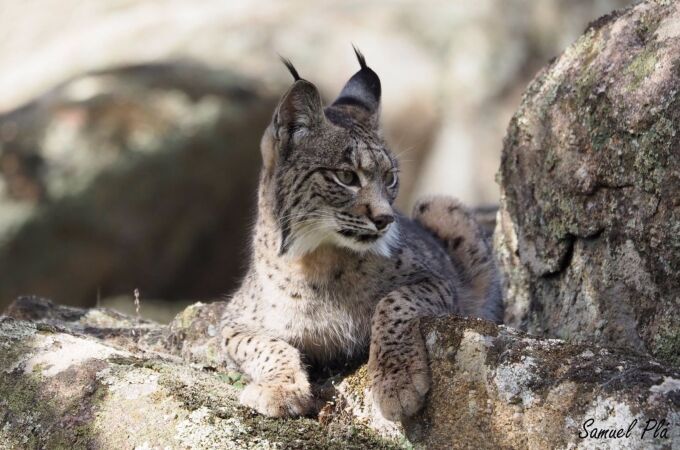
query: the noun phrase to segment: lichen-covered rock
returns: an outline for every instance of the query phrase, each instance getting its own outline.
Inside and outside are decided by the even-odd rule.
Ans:
[[[649,0],[602,18],[590,25],[585,34],[535,78],[510,124],[504,144],[499,180],[503,194],[496,239],[508,287],[506,323],[530,332],[577,341],[622,346],[650,353],[676,365],[680,363],[680,208],[680,26],[680,2]]]
[[[237,404],[239,385],[232,376],[201,365],[193,365],[167,354],[142,350],[136,343],[143,337],[167,328],[150,323],[141,323],[108,310],[89,310],[73,316],[74,308],[64,309],[38,299],[25,299],[23,307],[14,307],[9,313],[21,316],[28,308],[26,302],[42,306],[42,313],[34,316],[35,322],[0,316],[0,449],[62,448],[75,449],[87,448],[108,449],[135,448],[215,449],[395,449],[400,447],[396,442],[382,438],[361,423],[353,423],[350,416],[338,416],[329,425],[307,418],[283,421],[263,417]]]
[[[219,330],[222,314],[227,302],[215,302],[204,304],[199,302],[186,308],[180,313],[175,318],[169,325],[167,331],[167,336],[164,340],[164,344],[167,351],[177,354],[186,360],[211,365],[217,367],[224,365],[225,361],[220,356],[219,350],[221,343]],[[145,338],[145,345],[149,346],[149,341]]]
[[[428,448],[506,448],[529,449],[564,448],[669,448],[680,445],[680,370],[665,367],[657,361],[622,350],[572,344],[559,340],[533,337],[504,326],[498,327],[482,321],[449,318],[425,321],[422,328],[430,356],[433,385],[425,410],[416,420],[406,425],[408,437]],[[627,429],[633,430],[626,439],[598,439],[589,436],[594,429]],[[665,438],[644,429],[650,419],[658,423],[665,419]]]
[[[460,448],[587,448],[614,443],[616,448],[669,448],[680,445],[680,372],[645,356],[595,346],[575,345],[552,339],[542,339],[484,321],[451,317],[423,320],[421,327],[429,354],[433,384],[424,410],[402,425],[382,419],[371,399],[365,365],[350,373],[315,382],[315,392],[327,401],[316,418],[289,420],[264,418],[236,404],[238,389],[246,382],[206,351],[188,352],[190,346],[202,349],[215,338],[209,330],[221,305],[193,304],[168,327],[135,319],[104,309],[82,310],[58,306],[42,298],[17,299],[0,323],[0,440],[10,443],[9,448],[53,446],[115,448],[141,446],[183,448],[415,448],[441,449]],[[608,442],[594,438],[578,438],[585,430],[630,428],[629,438]],[[665,424],[642,434],[650,419]],[[179,353],[195,362],[179,358]]]
[[[657,361],[623,351],[583,345],[573,345],[557,339],[540,339],[504,326],[499,327],[484,321],[451,317],[425,320],[421,326],[429,353],[432,385],[424,410],[401,426],[384,421],[375,410],[367,385],[365,370],[361,369],[338,384],[338,390],[355,415],[385,436],[405,436],[416,448],[439,449],[473,448],[482,449],[611,448],[673,448],[680,444],[680,370],[665,367]],[[612,430],[631,430],[629,437],[616,439],[591,438],[591,433]]]

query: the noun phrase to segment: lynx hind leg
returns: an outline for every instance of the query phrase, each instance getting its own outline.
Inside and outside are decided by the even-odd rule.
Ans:
[[[446,196],[436,196],[422,199],[414,206],[413,219],[431,232],[443,242],[454,264],[462,275],[464,284],[468,286],[472,295],[467,299],[462,299],[461,309],[465,314],[479,317],[499,323],[502,322],[503,309],[499,273],[490,244],[486,238],[484,231],[468,209],[455,198]]]

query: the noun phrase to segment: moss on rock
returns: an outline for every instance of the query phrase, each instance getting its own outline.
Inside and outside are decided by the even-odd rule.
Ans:
[[[676,199],[680,197],[680,166],[675,154],[680,146],[680,78],[680,40],[670,24],[680,21],[680,10],[672,3],[645,1],[597,21],[585,34],[534,79],[508,129],[498,178],[502,193],[500,220],[495,234],[508,291],[506,323],[530,332],[584,342],[623,346],[652,354],[677,363],[679,327],[668,318],[680,315],[680,256],[679,249],[680,212]]]
[[[271,419],[239,405],[237,383],[245,381],[235,373],[213,367],[210,360],[190,363],[167,353],[170,348],[181,354],[182,347],[160,345],[166,338],[187,328],[193,343],[199,346],[215,338],[207,329],[220,305],[194,304],[190,320],[164,327],[148,323],[145,329],[158,335],[152,341],[162,352],[152,349],[137,334],[140,328],[118,329],[116,333],[105,332],[112,324],[108,319],[96,322],[108,328],[84,327],[81,318],[98,316],[106,311],[76,311],[33,298],[29,303],[41,311],[41,322],[33,323],[0,317],[0,357],[6,365],[0,381],[0,436],[10,448],[139,448],[332,449],[490,448],[543,448],[576,443],[575,427],[593,412],[613,424],[622,419],[611,411],[635,418],[650,416],[675,420],[680,407],[675,399],[680,372],[648,358],[622,351],[535,337],[481,320],[452,317],[424,319],[420,325],[429,355],[432,385],[424,411],[400,425],[383,419],[372,399],[366,365],[315,386],[321,398],[328,399],[317,416],[294,419]],[[670,441],[651,442],[652,449],[680,439],[680,435],[673,435]],[[26,313],[27,302],[12,309]],[[196,329],[206,333],[201,339]]]

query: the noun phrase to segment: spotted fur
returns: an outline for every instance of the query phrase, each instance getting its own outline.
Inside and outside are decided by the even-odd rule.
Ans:
[[[447,197],[427,199],[417,204],[413,221],[395,211],[392,206],[398,191],[398,162],[383,138],[379,127],[380,81],[357,50],[361,69],[350,79],[335,102],[324,109],[316,86],[301,78],[290,63],[286,64],[296,80],[280,102],[261,142],[263,164],[258,195],[258,214],[253,236],[249,271],[228,305],[222,321],[223,354],[252,380],[241,396],[241,402],[268,416],[296,416],[308,413],[315,406],[305,365],[339,363],[368,352],[371,384],[375,401],[385,417],[394,421],[418,412],[430,387],[426,350],[417,325],[419,318],[454,313],[500,321],[502,310],[497,270],[489,247],[478,225],[461,204]]]

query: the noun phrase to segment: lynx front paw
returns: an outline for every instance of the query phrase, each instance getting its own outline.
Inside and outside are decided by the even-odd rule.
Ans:
[[[272,417],[294,417],[304,415],[310,412],[313,408],[315,402],[308,383],[260,383],[254,382],[246,386],[240,397],[240,403],[254,409],[261,414]]]
[[[392,421],[398,421],[406,417],[411,416],[421,409],[430,386],[429,370],[426,355],[422,354],[414,358],[405,358],[401,355],[394,357],[385,357],[380,360],[372,361],[371,368],[371,386],[373,398],[380,411],[385,418]]]

